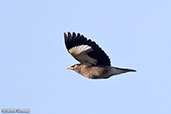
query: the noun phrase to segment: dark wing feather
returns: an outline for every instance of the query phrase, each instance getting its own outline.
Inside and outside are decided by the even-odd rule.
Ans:
[[[89,38],[89,40],[85,37],[84,36],[79,34],[79,33],[77,34],[74,32],[71,34],[69,31],[68,34],[64,33],[65,43],[66,47],[68,51],[72,48],[77,46],[86,45],[90,46],[93,50],[89,52],[86,53],[88,56],[92,58],[97,60],[97,62],[98,63],[94,64],[86,60],[85,61],[90,63],[92,67],[93,66],[100,65],[106,66],[110,66],[111,64],[110,60],[106,53],[93,41],[92,42]],[[72,54],[74,57],[75,58],[79,61],[80,61],[80,63],[84,64],[83,60],[80,59],[76,56],[78,55],[74,55]]]

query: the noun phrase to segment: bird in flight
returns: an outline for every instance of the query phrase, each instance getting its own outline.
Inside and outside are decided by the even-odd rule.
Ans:
[[[136,72],[136,70],[123,68],[120,68],[112,66],[109,58],[107,54],[93,41],[89,39],[88,39],[79,33],[76,34],[74,31],[73,33],[67,32],[69,33],[64,33],[65,44],[68,51],[74,58],[80,62],[80,64],[76,64],[67,68],[73,70],[82,75],[85,77],[92,79],[106,79],[114,75],[115,75],[128,72]]]

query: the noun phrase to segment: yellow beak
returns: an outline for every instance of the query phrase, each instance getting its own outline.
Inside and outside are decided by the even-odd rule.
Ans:
[[[68,69],[73,69],[73,67],[68,67]]]

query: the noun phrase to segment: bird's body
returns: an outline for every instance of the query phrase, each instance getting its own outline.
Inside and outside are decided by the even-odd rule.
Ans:
[[[80,67],[80,71],[78,71],[78,73],[88,78],[94,79],[98,79],[107,78],[112,75],[110,71],[112,70],[111,67],[96,66],[91,66],[81,65]]]
[[[85,37],[83,35],[77,34],[73,32],[72,34],[68,32],[68,36],[66,33],[64,33],[65,43],[67,49],[70,54],[77,60],[82,64],[76,64],[70,67],[67,68],[70,69],[71,69],[84,76],[88,78],[95,79],[105,79],[118,74],[129,72],[135,72],[135,70],[129,69],[119,68],[111,66],[111,63],[109,58],[105,52],[93,41],[89,40]]]
[[[80,65],[79,67],[78,65],[78,70],[75,70],[76,72],[88,78],[95,79],[105,79],[111,77],[111,76],[127,72],[135,72],[135,70],[127,69],[120,68],[108,66],[92,66]]]

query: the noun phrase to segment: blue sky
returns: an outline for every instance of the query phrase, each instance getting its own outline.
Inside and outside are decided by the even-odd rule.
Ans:
[[[171,114],[171,97],[171,75],[170,71],[171,65],[171,32],[171,0],[83,0],[11,0],[1,0],[0,3],[0,65],[0,88],[1,92],[0,99],[0,110],[4,108],[29,108],[31,114]],[[78,32],[95,41],[101,46],[110,57],[113,66],[137,69],[137,73],[128,73],[112,77],[106,80],[94,80],[88,79],[66,68],[78,62],[66,51],[64,43],[63,32]]]

